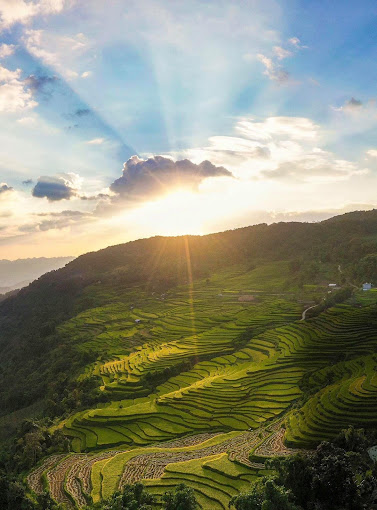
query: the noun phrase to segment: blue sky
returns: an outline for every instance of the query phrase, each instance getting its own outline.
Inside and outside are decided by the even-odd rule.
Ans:
[[[135,238],[158,234],[204,233],[258,222],[297,219],[313,221],[352,209],[374,207],[377,164],[377,112],[376,103],[377,62],[376,1],[333,1],[223,0],[212,1],[134,0],[125,1],[81,0],[1,0],[0,5],[0,145],[3,156],[0,167],[0,258],[75,254]],[[190,160],[190,164],[169,164],[184,159]],[[206,159],[213,166],[199,166]],[[122,186],[111,186],[118,179]]]

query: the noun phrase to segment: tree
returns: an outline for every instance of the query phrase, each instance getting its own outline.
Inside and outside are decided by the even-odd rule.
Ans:
[[[242,493],[232,498],[229,503],[229,507],[234,506],[238,510],[261,510],[263,501],[263,493],[259,484],[257,482],[248,492]]]
[[[181,484],[176,487],[174,491],[169,491],[164,494],[163,498],[164,504],[164,508],[167,510],[194,510],[198,508],[198,505],[195,496],[194,490],[184,484]]]
[[[273,459],[268,466],[278,471],[278,482],[283,485],[294,494],[296,502],[301,506],[305,508],[307,502],[311,499],[312,493],[311,485],[312,479],[312,470],[310,464],[310,459],[303,456],[298,455],[289,457]]]
[[[366,280],[373,283],[377,282],[377,253],[373,253],[366,256],[360,260],[358,267],[358,275],[362,280]]]
[[[102,510],[152,510],[152,505],[155,501],[153,496],[146,491],[143,484],[139,482],[133,485],[125,485],[121,493],[120,491],[116,492],[105,502],[93,507]]]
[[[377,490],[377,472],[366,452],[368,439],[363,430],[358,430],[351,427],[341,432],[332,443],[324,442],[319,445],[313,455],[306,457],[298,455],[289,458],[272,460],[269,467],[275,469],[278,473],[277,483],[289,490],[293,494],[295,502],[306,510],[318,509],[325,510],[358,510],[362,508],[370,508]]]
[[[291,491],[283,486],[277,484],[275,478],[265,478],[257,482],[251,487],[250,491],[234,497],[230,500],[229,507],[234,506],[238,510],[298,510],[298,508],[292,501],[292,495]]]
[[[311,484],[313,492],[313,497],[321,504],[324,509],[334,510],[334,508],[355,510],[360,508],[361,503],[358,491],[357,482],[354,476],[351,458],[348,452],[329,443],[325,442],[318,447],[312,464],[313,472],[313,476]]]
[[[261,510],[298,510],[298,508],[292,501],[292,495],[291,491],[283,486],[277,485],[274,479],[269,479],[265,482],[264,495],[265,498],[261,506]]]

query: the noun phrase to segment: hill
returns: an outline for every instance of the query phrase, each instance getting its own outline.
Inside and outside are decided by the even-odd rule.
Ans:
[[[0,304],[0,407],[3,413],[0,429],[8,431],[27,417],[32,417],[10,448],[19,470],[27,474],[28,489],[35,498],[46,484],[54,500],[72,507],[102,500],[124,484],[144,479],[150,491],[160,497],[165,490],[183,480],[194,489],[202,508],[227,509],[230,498],[248,487],[250,482],[267,473],[265,459],[313,449],[321,440],[330,439],[350,425],[373,428],[377,423],[375,372],[377,365],[377,293],[358,291],[364,279],[377,281],[377,211],[350,213],[317,224],[294,223],[264,224],[207,236],[159,237],[132,242],[81,256],[63,268],[45,275]],[[335,291],[329,283],[339,284]]]
[[[35,258],[11,260],[4,259],[0,260],[0,294],[5,294],[14,290],[19,289],[27,285],[34,280],[38,278],[43,274],[60,268],[69,262],[73,260],[73,257],[56,257],[50,258],[42,257],[40,258]]]

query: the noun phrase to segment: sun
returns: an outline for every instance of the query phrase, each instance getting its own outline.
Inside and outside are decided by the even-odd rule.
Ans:
[[[156,234],[173,236],[189,234],[194,235],[199,235],[203,233],[203,229],[206,217],[206,200],[198,194],[185,190],[177,190],[158,200],[148,203],[137,209],[127,214],[127,219],[140,226],[143,231],[148,231]]]

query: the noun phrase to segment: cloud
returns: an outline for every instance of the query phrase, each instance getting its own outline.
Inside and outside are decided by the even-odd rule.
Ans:
[[[294,56],[297,51],[307,47],[301,45],[300,40],[296,37],[288,39],[288,43],[292,46],[294,51],[286,49],[281,46],[275,45],[272,49],[270,57],[261,53],[257,54],[257,59],[264,65],[265,69],[263,73],[265,75],[272,81],[282,84],[291,81],[290,73],[281,65],[281,61]],[[250,60],[251,54],[246,54],[243,58]]]
[[[19,118],[16,122],[22,125],[27,126],[33,126],[36,124],[36,120],[34,117],[30,116],[26,116],[26,117]]]
[[[80,198],[82,200],[94,201],[95,200],[101,200],[106,199],[110,197],[110,195],[106,193],[98,193],[98,194],[90,196],[86,195],[81,195]]]
[[[277,138],[300,140],[315,140],[318,136],[319,126],[309,119],[304,117],[296,117],[281,116],[277,117],[269,117],[264,120],[259,122],[251,118],[244,117],[239,119],[235,127],[236,131],[248,139],[263,141],[270,141]]]
[[[14,70],[16,71],[12,71],[0,65],[0,82],[9,82],[20,79],[21,74],[21,70],[19,69]]]
[[[15,50],[16,46],[12,44],[6,44],[4,43],[0,45],[0,58],[5,58],[13,54]]]
[[[335,181],[346,180],[353,175],[362,175],[369,172],[365,169],[359,169],[355,163],[344,160],[336,159],[332,153],[317,150],[291,161],[279,164],[276,168],[269,170],[265,170],[261,172],[262,176],[272,179],[300,181],[303,182],[318,181]]]
[[[293,37],[288,39],[288,43],[297,48],[306,48],[306,46],[302,46],[301,43],[300,39],[296,37]]]
[[[12,71],[0,65],[0,112],[15,112],[35,107],[38,103],[34,101],[30,90],[26,88],[25,82],[21,80],[21,70],[19,69]]]
[[[362,101],[358,100],[353,97],[347,102],[347,104],[348,106],[354,108],[356,107],[357,108],[363,105]]]
[[[42,30],[26,29],[21,39],[29,53],[37,59],[41,60],[43,64],[54,69],[68,80],[76,79],[80,76],[78,72],[71,67],[76,65],[75,58],[82,56],[86,52],[90,46],[89,42],[83,33],[79,33],[74,35],[59,35],[53,32],[49,32]]]
[[[279,46],[274,46],[273,50],[276,56],[279,60],[283,60],[284,59],[292,56],[293,54],[292,52],[283,48]]]
[[[0,183],[0,197],[3,194],[13,191],[13,187],[8,186],[6,183]]]
[[[106,138],[94,138],[94,139],[87,141],[86,144],[93,145],[100,145],[104,143],[105,139]]]
[[[351,97],[351,99],[347,100],[342,106],[338,107],[332,107],[333,110],[337,111],[352,112],[356,112],[362,109],[363,105],[363,101],[353,98],[355,97]]]
[[[52,213],[42,213],[36,214],[36,216],[49,218],[36,222],[22,225],[17,229],[21,232],[27,233],[38,232],[45,232],[51,230],[59,230],[81,223],[87,222],[93,220],[93,216],[89,213],[71,210],[64,210],[64,211]]]
[[[41,94],[47,97],[51,97],[52,93],[52,86],[59,80],[56,76],[38,75],[40,76],[31,75],[26,78],[25,82],[28,86],[30,91],[34,94]]]
[[[87,108],[80,108],[76,110],[74,114],[76,116],[81,117],[89,115],[91,112],[91,110]]]
[[[133,156],[123,165],[123,175],[112,183],[110,187],[111,191],[124,197],[135,199],[142,199],[146,197],[162,195],[173,189],[182,188],[193,190],[197,190],[200,183],[205,179],[212,177],[233,177],[232,173],[227,170],[223,167],[214,166],[210,161],[204,161],[199,164],[195,164],[187,159],[177,161],[161,156],[156,156],[146,159],[148,160],[141,159],[137,156]]]
[[[263,120],[244,117],[239,119],[234,127],[234,136],[220,136],[210,137],[208,146],[187,150],[175,155],[180,157],[185,156],[195,162],[205,159],[211,160],[214,165],[222,165],[232,171],[240,180],[297,182],[297,183],[346,181],[353,176],[359,176],[368,174],[369,170],[359,163],[346,160],[329,151],[324,150],[320,147],[327,139],[327,134],[309,118],[301,117],[269,117]]]
[[[70,173],[66,174],[60,174],[56,176],[43,176],[39,177],[37,183],[32,191],[32,196],[39,198],[46,198],[50,201],[57,201],[65,199],[68,200],[77,195],[77,192],[80,179],[77,174]]]
[[[89,77],[92,76],[92,72],[90,71],[86,71],[81,74],[81,78],[85,78],[84,79]]]
[[[371,149],[366,152],[367,156],[374,158],[377,158],[377,149]]]
[[[27,179],[23,181],[22,180],[22,184],[27,186],[33,184],[33,180],[31,179]]]
[[[265,75],[271,80],[279,83],[283,83],[288,81],[290,77],[289,73],[285,69],[275,62],[270,58],[262,54],[258,54],[257,58],[264,66],[266,70],[262,73]]]
[[[1,0],[0,7],[0,29],[8,28],[16,22],[26,24],[35,16],[40,15],[56,14],[62,11],[64,7],[69,3],[65,0],[40,0],[35,2],[31,2],[23,0]]]

